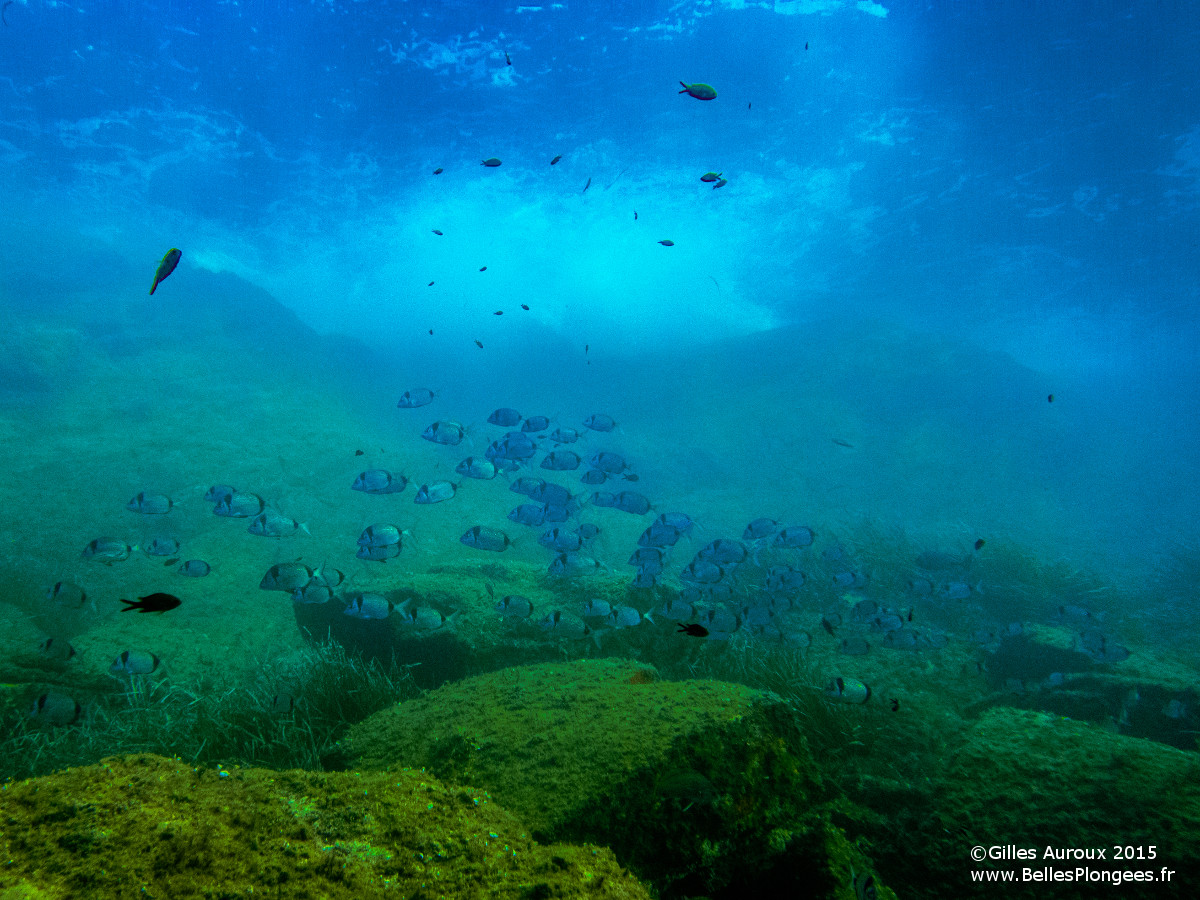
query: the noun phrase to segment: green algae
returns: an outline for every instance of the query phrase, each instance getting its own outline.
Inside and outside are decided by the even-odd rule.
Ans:
[[[873,778],[860,785],[854,802],[842,801],[838,820],[865,836],[859,843],[894,883],[922,886],[930,896],[964,896],[978,890],[970,880],[970,871],[1041,868],[1040,855],[1048,848],[1107,848],[1107,861],[1094,867],[1159,871],[1161,865],[1175,871],[1175,889],[1200,875],[1200,756],[1147,740],[1121,736],[1105,729],[1046,713],[999,707],[987,710],[965,733],[939,769],[927,771],[926,777],[907,781]],[[968,854],[974,846],[1034,848],[1040,861],[972,862]],[[1172,893],[1164,883],[1134,883],[1114,887],[1104,883],[1090,890],[1128,897],[1158,898]],[[1035,898],[1056,895],[1079,887],[1017,881],[1004,886],[1005,897]],[[1114,861],[1113,846],[1158,847],[1156,860]]]
[[[544,846],[530,839],[524,826],[482,792],[445,786],[425,773],[409,770],[380,773],[315,773],[253,769],[207,769],[156,756],[121,757],[44,778],[7,784],[0,793],[0,896],[122,898],[133,896],[210,897],[286,896],[290,898],[437,897],[535,897],[646,898],[648,892],[601,847],[556,844]]]
[[[610,845],[621,861],[664,893],[717,893],[734,888],[804,888],[817,896],[836,896],[852,863],[861,871],[866,863],[829,819],[827,792],[789,706],[771,695],[741,685],[711,681],[662,682],[653,668],[628,661],[598,660],[511,669],[454,683],[377,714],[351,729],[343,743],[348,760],[367,769],[420,765],[446,781],[482,786],[530,825],[535,836],[548,840],[587,840]]]

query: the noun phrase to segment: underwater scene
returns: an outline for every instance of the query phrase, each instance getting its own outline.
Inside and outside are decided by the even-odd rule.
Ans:
[[[0,37],[0,898],[891,898],[1190,897],[1200,884],[1200,241],[1200,15],[1176,2],[893,3],[888,0],[686,0],[623,2],[2,0]]]

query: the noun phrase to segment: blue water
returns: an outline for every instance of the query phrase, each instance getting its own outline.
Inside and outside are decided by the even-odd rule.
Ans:
[[[954,637],[1056,608],[1054,595],[1007,604],[1017,556],[1097,580],[1114,633],[1138,650],[1197,625],[1200,321],[1200,21],[1187,3],[899,4],[831,0],[584,3],[163,3],[12,0],[0,29],[0,436],[7,460],[4,579],[22,607],[37,585],[83,578],[109,601],[145,588],[144,568],[87,569],[78,550],[101,533],[143,542],[151,533],[122,509],[138,490],[161,490],[184,502],[167,531],[213,555],[214,573],[253,604],[263,568],[298,553],[224,533],[197,497],[218,480],[259,490],[313,529],[296,544],[311,564],[331,558],[370,587],[380,570],[353,567],[354,536],[379,510],[347,487],[366,465],[391,466],[419,483],[449,476],[456,461],[499,435],[482,424],[495,407],[512,406],[576,428],[591,412],[611,413],[622,429],[583,448],[626,453],[657,511],[686,510],[714,537],[735,537],[757,516],[813,525],[821,546],[843,541],[871,560],[873,584],[904,584],[916,550],[1013,554],[972,586],[971,614],[929,611]],[[417,577],[471,558],[456,539],[471,524],[501,525],[515,498],[499,484],[467,484],[453,502],[403,513],[422,550],[387,570]],[[460,453],[419,440],[435,418],[475,428],[476,444]],[[646,521],[614,517],[603,561],[620,567]],[[180,267],[147,298],[154,268],[170,246],[183,250]],[[397,396],[423,386],[439,392],[429,409],[397,411]],[[96,658],[109,659],[139,632],[94,638]],[[680,94],[680,81],[713,85],[712,102]],[[265,641],[298,642],[287,615]]]
[[[1200,144],[1195,98],[1199,38],[1195,21],[1180,4],[1054,4],[1039,11],[929,4],[917,11],[872,3],[624,4],[479,7],[474,4],[222,4],[215,6],[12,2],[0,33],[0,138],[6,304],[63,305],[105,275],[131,296],[169,245],[184,249],[184,266],[232,273],[266,290],[320,333],[352,335],[403,360],[432,351],[439,384],[479,363],[473,340],[488,344],[488,373],[555,371],[553,360],[588,345],[593,358],[695,353],[739,335],[821,320],[884,323],[1002,353],[1041,376],[1038,390],[1070,405],[1097,404],[1068,427],[1108,487],[1116,473],[1128,497],[1108,496],[1101,519],[1134,521],[1114,544],[1151,534],[1150,546],[1192,540],[1195,445],[1197,214]],[[706,103],[678,93],[678,80],[713,83],[718,99]],[[998,418],[983,399],[968,429],[986,428]],[[720,191],[698,180],[709,169],[729,179]]]

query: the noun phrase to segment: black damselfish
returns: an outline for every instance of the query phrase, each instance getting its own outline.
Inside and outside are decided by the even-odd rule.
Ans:
[[[121,598],[121,602],[128,605],[121,612],[131,611],[135,609],[142,613],[152,612],[157,613],[162,613],[175,608],[181,605],[181,600],[176,596],[160,592],[141,597],[137,602]]]

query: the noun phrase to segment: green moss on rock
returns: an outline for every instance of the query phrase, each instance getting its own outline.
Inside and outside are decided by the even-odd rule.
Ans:
[[[222,897],[359,898],[380,896],[529,898],[537,897],[648,898],[646,890],[616,863],[607,848],[537,844],[516,818],[497,807],[485,793],[445,786],[424,773],[406,770],[372,774],[284,772],[256,769],[211,770],[160,757],[144,755],[120,758],[24,782],[8,783],[0,793],[0,897]]]
[[[652,667],[626,661],[597,660],[510,669],[457,682],[375,715],[351,729],[343,743],[349,761],[368,769],[399,766],[424,767],[446,781],[483,786],[526,821],[540,840],[592,840],[612,847],[618,858],[665,893],[713,894],[729,888],[805,889],[809,896],[837,896],[852,862],[862,863],[825,812],[826,794],[790,708],[773,696],[740,685],[711,681],[662,682]]]
[[[894,844],[895,856],[880,853],[880,864],[892,872],[893,880],[926,885],[939,896],[968,895],[972,890],[969,873],[975,869],[1016,870],[1018,879],[1004,887],[1005,897],[1090,896],[1103,892],[1126,897],[1163,897],[1194,881],[1200,872],[1200,756],[1151,741],[1121,736],[1104,729],[1041,712],[996,707],[984,713],[923,796],[929,813]],[[1068,869],[1080,864],[1099,869],[1146,870],[1159,874],[1162,866],[1174,870],[1173,884],[1134,882],[1115,887],[1105,882],[1081,889],[1079,885],[1020,881],[1021,869]],[[973,863],[968,855],[973,845],[1033,849],[1036,859]],[[1106,849],[1106,861],[1075,863],[1042,859],[1047,847],[1058,849]],[[1156,847],[1156,859],[1114,860],[1114,846]]]

